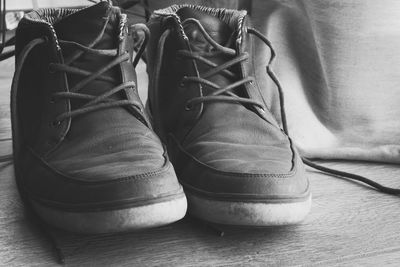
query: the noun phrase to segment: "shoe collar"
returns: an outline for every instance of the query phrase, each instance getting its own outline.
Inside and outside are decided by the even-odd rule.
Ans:
[[[173,5],[167,8],[154,11],[152,18],[161,16],[174,18],[179,28],[180,33],[184,39],[188,39],[184,31],[181,20],[176,11],[186,7],[196,10],[204,12],[217,17],[229,25],[233,30],[237,32],[237,36],[236,43],[239,44],[242,42],[242,33],[244,30],[244,19],[247,15],[247,11],[243,10],[237,10],[221,8],[214,8],[208,7],[189,4],[184,4],[180,5]]]

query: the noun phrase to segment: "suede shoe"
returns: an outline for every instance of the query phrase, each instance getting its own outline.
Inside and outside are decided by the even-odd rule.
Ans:
[[[309,183],[306,177],[303,164],[291,140],[268,109],[260,93],[261,89],[266,90],[264,83],[259,85],[254,75],[253,58],[257,56],[253,49],[254,35],[263,40],[266,45],[270,45],[266,38],[250,27],[250,19],[246,12],[189,5],[175,5],[168,8],[155,11],[148,24],[151,34],[147,52],[147,65],[150,82],[148,100],[148,107],[153,117],[154,127],[159,135],[168,145],[168,152],[188,199],[188,212],[201,219],[211,222],[221,224],[251,226],[263,226],[293,224],[302,221],[310,210],[311,198]],[[271,78],[277,78],[270,73]]]
[[[18,188],[24,200],[47,223],[66,230],[83,233],[104,233],[146,228],[167,224],[181,219],[186,213],[186,199],[181,186],[177,180],[175,172],[159,139],[153,131],[138,95],[135,70],[132,64],[133,48],[133,39],[126,22],[126,16],[105,1],[83,9],[42,9],[27,14],[20,23],[16,35],[16,66],[11,95],[12,126],[15,169]],[[140,27],[145,33],[148,28]]]

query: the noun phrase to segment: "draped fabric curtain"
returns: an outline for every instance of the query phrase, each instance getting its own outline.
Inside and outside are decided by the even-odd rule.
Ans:
[[[266,33],[276,49],[277,59],[273,67],[282,84],[285,97],[285,104],[290,134],[304,156],[314,158],[331,158],[375,161],[400,163],[400,1],[394,0],[315,0],[253,1],[252,17],[256,27]],[[261,43],[257,43],[257,76],[268,83],[270,89],[274,85],[266,79],[264,66],[270,53]],[[279,117],[279,101],[276,90],[265,90],[266,96],[274,113]]]

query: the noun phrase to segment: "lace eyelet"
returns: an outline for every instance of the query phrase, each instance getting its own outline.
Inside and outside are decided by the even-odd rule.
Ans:
[[[49,63],[48,68],[48,70],[50,74],[54,74],[56,72],[53,68],[54,64],[53,63]]]
[[[264,108],[260,108],[260,112],[263,114],[267,113],[266,112]]]
[[[188,104],[185,105],[185,110],[188,111],[192,110],[193,106],[194,105]]]
[[[185,85],[185,79],[187,79],[187,76],[184,76],[180,82],[179,85],[180,87],[184,87]]]
[[[50,124],[51,127],[57,127],[61,125],[61,121],[55,120],[56,121],[52,121]]]

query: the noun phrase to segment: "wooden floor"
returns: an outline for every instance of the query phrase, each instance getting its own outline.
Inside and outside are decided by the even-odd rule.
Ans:
[[[108,266],[112,265],[125,266],[210,266],[253,265],[290,266],[294,265],[349,266],[359,265],[364,266],[400,265],[400,198],[379,193],[363,185],[317,172],[310,169],[308,174],[311,181],[313,196],[313,205],[311,213],[301,225],[288,227],[256,229],[217,229],[190,218],[168,226],[141,232],[114,235],[78,236],[51,229],[42,230],[25,210],[18,196],[14,180],[12,163],[1,163],[0,168],[0,265],[5,266],[51,266],[57,264],[62,253],[66,266]],[[378,164],[329,162],[323,164],[340,169],[365,175],[392,186],[400,186],[400,170],[399,166]],[[13,67],[13,59],[0,63],[0,139],[10,137],[9,104],[9,93]],[[3,139],[0,143],[0,156],[11,153],[11,142]],[[139,67],[139,77],[144,77],[144,66]],[[142,88],[146,88],[146,81],[142,81]],[[59,247],[58,254],[54,247]]]

